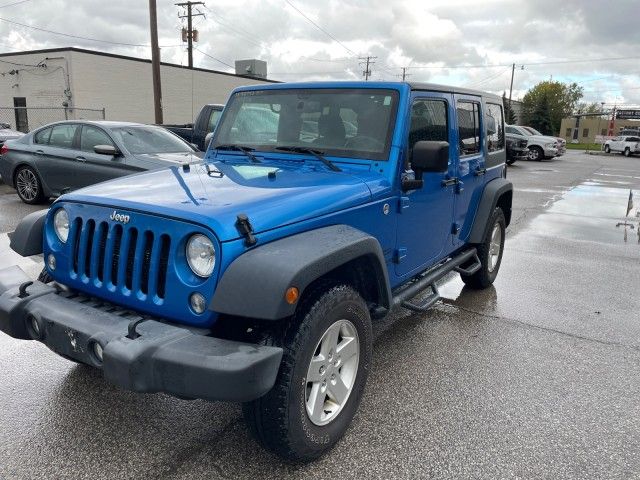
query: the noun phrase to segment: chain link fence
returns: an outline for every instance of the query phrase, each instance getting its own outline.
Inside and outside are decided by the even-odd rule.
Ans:
[[[57,121],[86,119],[84,120],[102,120],[106,119],[105,109],[54,107],[6,107],[0,106],[0,124],[7,124],[13,129],[26,133],[41,126]]]

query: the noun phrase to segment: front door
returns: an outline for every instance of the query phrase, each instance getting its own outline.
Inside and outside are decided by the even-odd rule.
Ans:
[[[424,184],[423,188],[403,193],[400,200],[397,234],[397,248],[395,254],[395,272],[398,277],[403,277],[420,272],[446,253],[445,249],[451,249],[451,229],[454,200],[454,188],[442,183],[453,176],[455,169],[452,159],[456,148],[450,148],[449,172],[440,173],[423,173]],[[407,158],[404,175],[413,175],[409,162],[413,146],[418,141],[448,141],[453,147],[452,139],[451,120],[453,98],[451,94],[441,93],[427,93],[416,92],[413,97],[411,109],[410,127],[406,137],[406,146]]]

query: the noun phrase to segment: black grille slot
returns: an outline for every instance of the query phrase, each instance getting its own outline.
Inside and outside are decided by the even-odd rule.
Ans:
[[[114,228],[114,243],[112,260],[111,265],[111,282],[115,285],[117,285],[118,271],[118,267],[120,254],[120,250],[122,239],[123,233],[123,229],[121,225],[116,225]]]
[[[151,262],[153,243],[153,233],[147,230],[144,234],[144,241],[143,256],[142,260],[141,281],[140,288],[143,294],[148,294],[149,278],[149,273]]]
[[[72,240],[73,244],[73,250],[72,254],[73,262],[73,269],[74,273],[78,274],[78,258],[79,252],[82,222],[81,218],[76,218],[73,223],[73,236]]]
[[[165,297],[165,288],[169,257],[170,245],[170,239],[168,235],[162,235],[161,238],[160,259],[159,261],[158,276],[157,295],[160,299]]]
[[[98,233],[98,266],[97,275],[100,282],[104,281],[104,270],[105,254],[108,231],[108,226],[106,222],[102,222],[99,226]]]
[[[95,220],[88,220],[85,226],[86,231],[87,229],[86,239],[83,243],[85,248],[84,263],[84,273],[87,277],[91,276],[90,268],[91,264],[92,254],[93,239],[95,228]]]
[[[138,231],[134,228],[130,228],[130,235],[126,254],[127,256],[125,276],[125,285],[127,289],[132,289],[133,279],[133,272],[134,266],[136,245],[138,236]]]

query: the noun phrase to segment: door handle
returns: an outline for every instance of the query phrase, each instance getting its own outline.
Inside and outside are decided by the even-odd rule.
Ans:
[[[442,180],[441,185],[444,187],[452,186],[453,185],[457,185],[459,182],[458,178],[450,178]]]
[[[43,155],[44,153],[44,151],[42,150],[37,150],[36,149],[35,154],[39,155]]]
[[[78,156],[74,158],[77,159],[75,160],[82,162],[86,162],[86,158],[82,156]]]
[[[480,168],[478,167],[475,171],[475,175],[478,176],[480,176],[486,174],[486,168]]]

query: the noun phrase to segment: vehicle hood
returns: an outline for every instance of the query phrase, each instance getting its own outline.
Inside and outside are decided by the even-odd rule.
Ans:
[[[555,142],[553,143],[558,143],[558,139],[555,137],[546,136],[540,135],[532,135],[527,137],[525,137],[529,140],[529,144],[536,142],[544,144]]]
[[[133,155],[137,160],[145,165],[155,166],[160,165],[166,166],[187,164],[200,161],[204,157],[204,152],[188,152],[186,153],[160,153],[138,154]]]
[[[261,232],[345,209],[368,202],[371,198],[371,191],[365,182],[380,174],[360,170],[352,173],[346,171],[333,172],[320,165],[297,162],[287,162],[295,165],[242,163],[200,162],[187,168],[175,166],[129,176],[88,187],[62,196],[59,201],[73,201],[88,204],[106,205],[121,213],[125,212],[135,219],[135,211],[147,212],[161,216],[177,218],[202,224],[211,228],[222,242],[241,237],[235,225],[237,215],[243,213],[248,216],[255,233]]]

